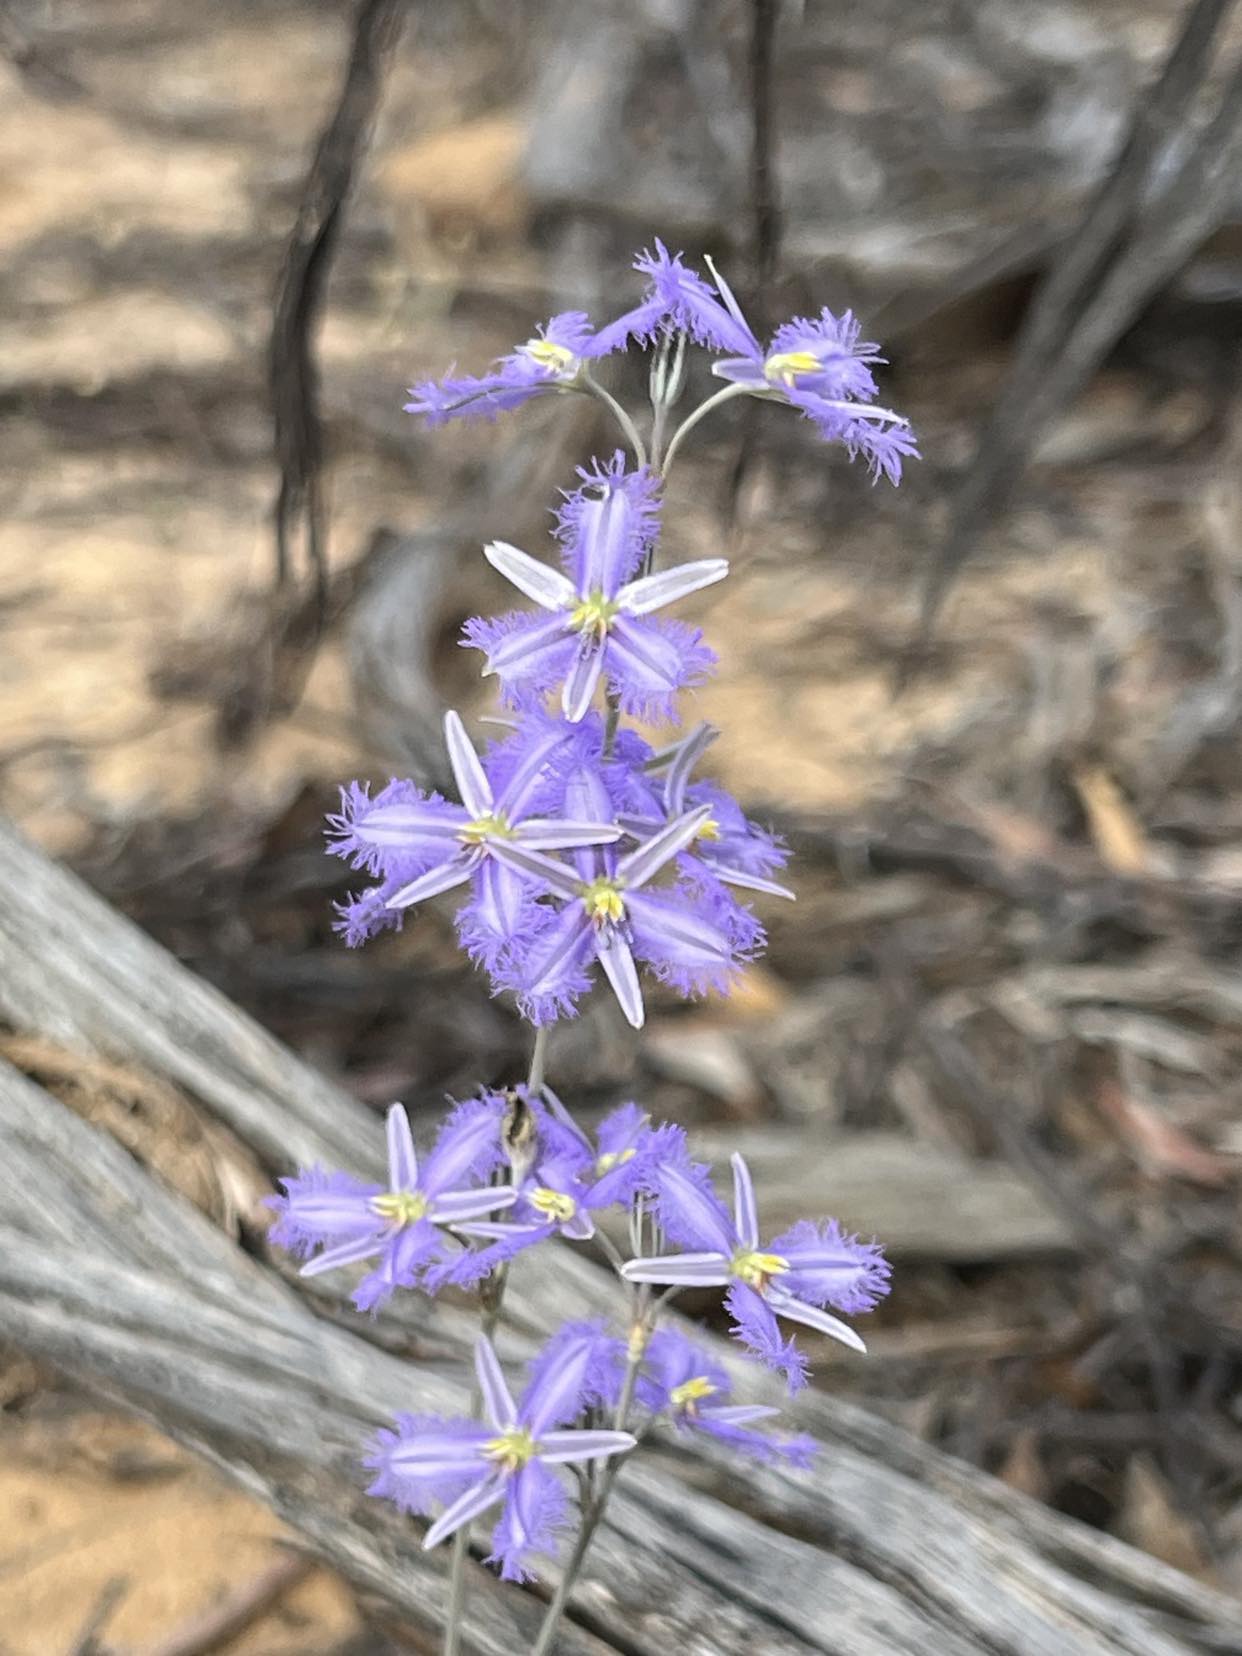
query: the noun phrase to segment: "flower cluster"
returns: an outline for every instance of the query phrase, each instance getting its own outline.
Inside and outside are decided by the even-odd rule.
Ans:
[[[560,313],[538,329],[536,336],[499,361],[492,373],[424,382],[413,388],[405,408],[435,427],[456,418],[492,418],[537,396],[580,389],[594,362],[634,343],[644,345],[678,331],[710,351],[727,354],[713,364],[713,373],[750,395],[790,404],[813,423],[822,439],[845,446],[851,458],[862,455],[875,475],[899,482],[904,461],[919,452],[905,418],[876,404],[877,388],[871,368],[882,361],[877,344],[860,339],[861,325],[849,310],[837,316],[825,308],[816,319],[795,318],[778,328],[766,348],[760,343],[724,279],[712,268],[714,287],[656,240],[655,250],[636,257],[633,267],[648,279],[641,302],[596,332],[583,312]]]
[[[698,628],[662,612],[727,577],[728,563],[716,556],[657,568],[665,476],[688,432],[719,403],[746,395],[793,406],[823,438],[896,483],[915,446],[906,420],[876,403],[878,352],[850,313],[789,320],[764,346],[709,260],[710,282],[659,243],[635,262],[647,283],[638,303],[599,329],[578,311],[554,317],[486,374],[419,384],[407,407],[430,423],[498,414],[547,394],[596,396],[616,417],[629,448],[584,468],[556,514],[551,560],[496,540],[483,555],[527,605],[466,623],[463,640],[498,684],[505,728],[480,754],[456,711],[443,724],[455,799],[395,779],[376,791],[351,783],[329,825],[330,849],[370,880],[339,912],[346,942],[359,945],[427,901],[454,892],[461,947],[537,1030],[529,1084],[456,1105],[420,1159],[403,1106],[389,1110],[387,1183],[314,1168],[283,1180],[271,1237],[303,1259],[303,1275],[354,1268],[356,1306],[373,1311],[397,1290],[486,1289],[494,1325],[510,1266],[534,1245],[592,1245],[612,1267],[628,1304],[620,1329],[601,1319],[564,1326],[535,1358],[516,1402],[488,1336],[479,1337],[474,1362],[482,1413],[474,1419],[403,1415],[370,1446],[371,1492],[430,1520],[428,1547],[494,1511],[493,1556],[506,1579],[525,1578],[533,1555],[553,1549],[570,1516],[570,1493],[557,1468],[576,1469],[582,1532],[568,1571],[576,1570],[622,1460],[658,1426],[760,1460],[806,1466],[814,1445],[771,1429],[772,1406],[732,1402],[728,1369],[661,1315],[680,1292],[714,1290],[739,1346],[798,1390],[808,1371],[790,1325],[864,1349],[846,1317],[870,1310],[889,1288],[883,1253],[830,1221],[800,1223],[765,1241],[747,1163],[734,1155],[732,1212],[676,1125],[654,1125],[636,1104],[621,1105],[588,1134],[542,1079],[546,1026],[573,1013],[598,976],[635,1029],[645,1021],[643,973],[685,997],[729,990],[738,970],[764,946],[764,929],[747,901],[793,896],[778,880],[786,848],[697,768],[718,733],[703,722],[659,746],[624,721],[678,724],[678,699],[710,675],[716,660]],[[632,344],[653,347],[649,438],[593,375],[600,360]],[[671,411],[685,387],[688,342],[712,352],[720,387],[669,434]],[[543,1650],[565,1595],[552,1603]]]
[[[761,1245],[749,1174],[740,1156],[733,1159],[737,1212],[731,1217],[712,1189],[710,1167],[692,1160],[682,1128],[653,1124],[635,1103],[622,1104],[587,1134],[548,1088],[537,1098],[520,1087],[509,1097],[493,1092],[457,1105],[420,1161],[403,1106],[393,1104],[387,1117],[388,1175],[386,1186],[316,1169],[283,1179],[271,1238],[306,1258],[304,1276],[367,1263],[353,1296],[360,1309],[374,1310],[397,1289],[472,1286],[531,1247],[557,1235],[572,1242],[600,1241],[625,1283],[722,1288],[734,1335],[794,1390],[805,1381],[806,1357],[778,1329],[779,1317],[864,1349],[854,1329],[824,1309],[868,1311],[887,1289],[888,1268],[876,1246],[845,1234],[835,1222],[802,1225]],[[648,1299],[638,1322],[641,1341],[611,1331],[604,1320],[566,1325],[537,1357],[520,1404],[513,1403],[488,1340],[475,1352],[478,1378],[490,1422],[409,1416],[379,1435],[368,1462],[377,1474],[372,1490],[423,1516],[442,1508],[424,1541],[429,1548],[490,1507],[502,1506],[493,1546],[504,1575],[521,1578],[532,1554],[552,1548],[567,1511],[566,1492],[551,1467],[625,1452],[660,1421],[687,1435],[705,1434],[752,1458],[806,1466],[814,1448],[808,1439],[755,1430],[779,1412],[769,1405],[732,1404],[729,1374],[711,1355],[673,1328],[655,1328]],[[622,1258],[606,1229],[699,1250]],[[518,1154],[506,1129],[516,1096],[532,1127]],[[618,1415],[631,1359],[635,1370],[624,1425]]]

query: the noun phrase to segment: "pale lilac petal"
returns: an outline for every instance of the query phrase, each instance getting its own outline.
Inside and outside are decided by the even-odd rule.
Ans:
[[[503,677],[518,677],[537,670],[539,658],[566,642],[567,617],[554,616],[540,622],[531,616],[529,624],[516,629],[496,645],[486,656],[484,675],[497,674]]]
[[[666,1166],[660,1170],[658,1177],[658,1191],[661,1207],[670,1209],[665,1228],[673,1229],[674,1220],[679,1239],[714,1244],[714,1252],[728,1262],[738,1247],[738,1239],[729,1215],[713,1192],[703,1188],[690,1177],[675,1166]]]
[[[628,943],[615,931],[606,930],[600,933],[596,941],[596,952],[601,965],[615,993],[624,1015],[631,1026],[637,1029],[644,1026],[645,1012],[637,969]]]
[[[611,843],[621,838],[622,829],[615,823],[548,818],[529,818],[514,827],[514,835],[521,844],[530,848],[546,850]]]
[[[588,712],[603,670],[605,655],[605,637],[598,635],[581,638],[571,669],[563,687],[562,706],[565,717],[571,723],[579,723]]]
[[[710,366],[712,374],[730,382],[742,384],[752,391],[770,393],[774,389],[767,379],[762,363],[746,357],[719,359]]]
[[[428,801],[420,803],[411,802],[377,806],[361,811],[351,825],[352,837],[362,845],[411,851],[420,851],[419,840],[431,840],[438,847],[441,842],[453,842],[467,816],[460,807],[445,801]]]
[[[545,1084],[542,1096],[546,1107],[562,1127],[581,1145],[584,1150],[594,1157],[594,1146],[590,1137],[576,1120],[560,1098]]]
[[[739,337],[744,340],[744,350],[756,357],[762,356],[762,349],[728,283],[718,270],[711,256],[705,254],[704,261],[711,275],[721,301],[739,329]]]
[[[760,348],[744,318],[724,303],[698,273],[685,267],[680,255],[670,256],[658,241],[655,255],[644,254],[635,267],[649,276],[657,293],[664,299],[673,322],[688,333],[696,342],[717,350],[731,349],[740,354],[760,353]]]
[[[706,559],[688,563],[630,582],[617,594],[617,600],[628,614],[640,616],[646,615],[725,578],[729,571],[729,563],[723,559]]]
[[[679,904],[645,892],[636,892],[627,897],[627,909],[633,942],[640,957],[662,963],[674,963],[681,971],[704,976],[709,983],[727,977],[734,963],[729,939],[723,931]]]
[[[587,1374],[598,1350],[599,1334],[594,1328],[580,1339],[567,1341],[557,1364],[538,1367],[522,1398],[516,1418],[537,1439],[542,1439],[546,1431],[578,1416],[581,1408],[583,1389]]]
[[[466,1191],[445,1192],[435,1198],[426,1216],[437,1224],[454,1224],[461,1220],[480,1218],[484,1214],[509,1208],[516,1201],[517,1193],[512,1187],[498,1186]]]
[[[573,585],[565,575],[508,543],[493,542],[484,547],[484,555],[493,567],[527,596],[545,609],[558,611],[574,608],[578,596]]]
[[[712,1421],[728,1425],[743,1425],[778,1416],[782,1411],[774,1406],[754,1404],[752,1405],[729,1405],[716,1408],[708,1407],[702,1413]]]
[[[502,1239],[515,1236],[528,1235],[549,1230],[549,1226],[537,1224],[523,1224],[498,1221],[473,1221],[454,1224],[454,1229],[466,1235],[488,1239]]]
[[[427,1480],[468,1474],[474,1467],[481,1471],[486,1464],[482,1461],[481,1450],[493,1434],[491,1428],[481,1425],[466,1436],[460,1429],[450,1433],[425,1430],[412,1437],[402,1439],[387,1455],[388,1468],[411,1477]]]
[[[684,810],[686,789],[692,770],[709,745],[718,737],[719,731],[708,723],[700,723],[673,750],[665,779],[664,790],[664,806],[669,817],[680,816]]]
[[[730,1279],[730,1257],[718,1252],[701,1252],[670,1255],[632,1260],[623,1265],[621,1274],[629,1281],[686,1286],[724,1286]]]
[[[571,1430],[543,1433],[539,1445],[539,1458],[550,1464],[570,1464],[624,1452],[636,1446],[637,1439],[628,1432],[608,1430]]]
[[[731,1156],[734,1185],[735,1211],[735,1221],[739,1238],[747,1248],[756,1249],[759,1243],[759,1227],[753,1182],[744,1158],[737,1152]]]
[[[394,1103],[387,1112],[386,1125],[387,1149],[390,1190],[397,1192],[413,1192],[418,1186],[418,1162],[407,1112],[402,1104]]]
[[[625,487],[610,479],[603,486],[604,491],[601,497],[584,496],[580,512],[576,563],[580,592],[583,597],[599,592],[607,599],[612,599],[631,567],[634,554],[633,540],[636,516],[634,505]]]
[[[303,1191],[298,1185],[308,1181],[282,1181],[294,1187],[287,1197],[275,1199],[281,1203],[282,1218],[279,1222],[292,1235],[298,1232],[301,1245],[363,1231],[372,1235],[379,1227],[379,1221],[371,1203],[372,1195],[383,1193],[381,1187],[370,1185],[340,1189],[332,1185]],[[282,1238],[277,1238],[285,1247],[291,1244]]]
[[[496,801],[496,808],[501,811],[512,821],[521,818],[530,793],[541,777],[551,757],[571,735],[560,723],[549,722],[545,728],[531,739],[529,725],[524,733],[526,737],[520,759]]]
[[[373,1257],[382,1251],[386,1243],[386,1236],[378,1231],[370,1237],[356,1238],[325,1251],[302,1266],[299,1273],[302,1277],[311,1277]]]
[[[796,893],[782,885],[758,875],[712,862],[710,871],[722,882],[739,888],[789,900],[796,900]]]
[[[767,1291],[766,1298],[772,1309],[778,1315],[803,1324],[831,1337],[859,1352],[866,1352],[865,1343],[850,1326],[823,1310],[783,1293],[773,1285]]]
[[[459,1105],[444,1122],[433,1147],[423,1162],[421,1188],[426,1195],[437,1198],[443,1193],[459,1193],[476,1184],[502,1162],[501,1127],[504,1106],[501,1100],[493,1096]]]
[[[471,849],[420,876],[399,890],[387,900],[386,907],[393,910],[407,908],[469,882],[479,860],[477,852]]]
[[[506,1493],[506,1507],[500,1526],[505,1532],[506,1550],[517,1555],[519,1560],[531,1546],[536,1524],[543,1479],[553,1476],[542,1471],[537,1462],[530,1462],[521,1468],[509,1481]]]
[[[429,1529],[422,1543],[423,1549],[428,1551],[503,1498],[505,1487],[504,1476],[494,1476],[474,1485],[450,1505]]]
[[[501,1432],[508,1430],[516,1420],[517,1410],[490,1340],[482,1335],[475,1345],[475,1368],[480,1390],[488,1415]]]
[[[492,790],[474,747],[458,714],[451,710],[445,713],[444,730],[450,762],[462,801],[474,819],[490,814],[493,807]]]
[[[572,820],[610,820],[612,807],[608,791],[598,770],[592,766],[584,765],[576,768],[565,781],[564,812]]]
[[[593,928],[582,903],[578,902],[566,908],[540,942],[539,948],[524,962],[521,987],[523,992],[535,1000],[542,996],[554,993],[580,970],[591,952],[594,939]]]
[[[617,876],[627,889],[635,889],[643,885],[676,856],[692,843],[711,814],[707,805],[686,813],[663,827],[647,841],[618,860]]]
[[[662,826],[662,819],[657,816],[640,816],[623,812],[618,814],[617,822],[628,837],[640,841],[646,840]]]
[[[622,348],[632,338],[643,342],[650,337],[666,314],[667,307],[661,295],[653,295],[644,299],[638,305],[598,330],[582,348],[581,355],[588,358],[598,358]]]
[[[673,638],[660,630],[660,623],[622,613],[612,620],[606,642],[609,673],[619,682],[640,693],[643,702],[669,697],[686,682],[688,670],[699,676],[692,662],[688,668],[685,652]]]
[[[909,420],[894,411],[850,400],[844,400],[816,397],[814,401],[817,409],[838,412],[856,419],[890,422],[898,428],[905,428],[909,426]]]
[[[595,1233],[595,1225],[589,1212],[584,1209],[580,1210],[568,1221],[561,1226],[561,1232],[566,1238],[579,1241],[589,1240]]]
[[[581,883],[573,870],[539,852],[510,840],[498,840],[491,843],[489,849],[495,858],[518,872],[541,880],[553,890],[568,898],[581,898]]]
[[[495,938],[507,940],[515,936],[522,920],[526,901],[526,889],[522,875],[489,854],[479,866],[475,883],[475,910],[481,924],[487,927]],[[492,842],[488,850],[495,850]]]

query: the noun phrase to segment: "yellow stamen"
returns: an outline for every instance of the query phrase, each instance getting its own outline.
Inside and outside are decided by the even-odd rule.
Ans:
[[[617,882],[602,876],[582,888],[582,899],[592,922],[599,928],[608,922],[621,923],[625,914],[624,902]]]
[[[798,351],[777,353],[767,359],[764,365],[765,377],[772,383],[783,383],[788,390],[793,388],[799,375],[818,373],[821,369],[820,360],[812,351]]]
[[[577,369],[577,359],[569,349],[546,339],[533,338],[523,348],[524,353],[539,365],[560,374],[569,374]]]
[[[484,1443],[484,1452],[488,1458],[498,1463],[506,1473],[512,1474],[521,1470],[536,1454],[537,1444],[527,1427],[515,1427]]]
[[[676,1387],[670,1393],[670,1401],[674,1409],[693,1414],[698,1412],[696,1406],[700,1400],[716,1393],[719,1388],[705,1376],[696,1376]]]
[[[636,1152],[634,1147],[630,1147],[623,1150],[614,1152],[606,1152],[600,1155],[595,1165],[596,1175],[601,1176],[618,1166],[623,1165],[633,1158]]]
[[[429,1204],[425,1197],[413,1191],[398,1191],[375,1196],[371,1201],[371,1207],[379,1216],[392,1222],[399,1228],[417,1221],[426,1215]]]
[[[696,835],[696,840],[711,841],[718,841],[721,836],[720,826],[715,819],[709,816],[700,827]]]
[[[595,632],[602,638],[607,632],[611,622],[619,612],[619,605],[603,596],[602,591],[597,590],[579,602],[570,615],[570,624],[574,629],[584,633]]]
[[[740,1249],[733,1257],[730,1268],[732,1274],[748,1286],[762,1291],[773,1277],[790,1270],[789,1262],[779,1255],[744,1249]]]
[[[577,1211],[577,1202],[570,1196],[547,1187],[539,1187],[529,1196],[530,1204],[537,1210],[558,1223],[566,1223],[574,1217]]]
[[[467,822],[459,831],[457,837],[463,843],[469,845],[479,845],[489,838],[513,839],[514,832],[503,813],[489,813]]]

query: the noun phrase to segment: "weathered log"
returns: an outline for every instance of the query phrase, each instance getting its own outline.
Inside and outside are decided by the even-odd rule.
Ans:
[[[741,1467],[721,1455],[659,1445],[627,1470],[573,1603],[561,1649],[568,1651],[817,1652],[870,1656],[932,1651],[950,1656],[1169,1656],[1239,1647],[1237,1605],[1134,1550],[1067,1520],[855,1409],[813,1392],[790,1411],[825,1447],[812,1473]],[[444,1560],[418,1550],[418,1528],[362,1495],[360,1444],[394,1409],[453,1410],[463,1405],[466,1313],[407,1295],[401,1303],[402,1326],[454,1358],[407,1364],[382,1348],[393,1323],[335,1323],[318,1316],[304,1295],[246,1254],[104,1134],[5,1064],[0,1071],[0,1336],[164,1428],[264,1501],[349,1579],[386,1600],[429,1639],[444,1605]],[[64,871],[0,827],[0,1012],[21,1030],[147,1068],[178,1085],[273,1167],[318,1157],[366,1169],[377,1165],[380,1135],[370,1115],[295,1059]],[[523,1354],[534,1335],[609,1304],[610,1281],[586,1256],[566,1249],[514,1272],[504,1352]],[[528,1645],[540,1609],[532,1595],[474,1571],[470,1647],[499,1655]],[[769,1382],[715,1341],[745,1397],[771,1397]]]
[[[847,1227],[882,1236],[889,1255],[963,1262],[1010,1259],[1076,1251],[1078,1244],[1063,1217],[1054,1211],[1039,1192],[1002,1161],[981,1161],[889,1131],[813,1135],[802,1128],[781,1129],[742,1127],[693,1133],[694,1150],[706,1160],[725,1162],[734,1149],[744,1154],[764,1195],[764,1229],[775,1234],[810,1212],[834,1213]]]

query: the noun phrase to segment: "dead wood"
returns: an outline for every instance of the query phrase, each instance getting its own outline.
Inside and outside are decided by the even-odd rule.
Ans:
[[[777,1233],[812,1211],[830,1211],[849,1227],[882,1236],[890,1255],[960,1262],[1011,1259],[1074,1251],[1077,1245],[1073,1231],[1036,1188],[1003,1163],[977,1160],[890,1131],[816,1136],[785,1126],[776,1134],[768,1127],[732,1127],[692,1133],[695,1153],[722,1164],[735,1149],[745,1155],[764,1194],[764,1216],[767,1229]]]
[[[1189,152],[1166,181],[1159,176],[1188,128],[1211,71],[1213,46],[1233,0],[1195,0],[1156,87],[1137,101],[1128,136],[1110,174],[1052,268],[1025,320],[1011,376],[993,413],[954,506],[953,519],[925,591],[923,625],[928,630],[947,587],[987,521],[1021,473],[1049,421],[1077,394],[1142,308],[1229,212],[1238,159],[1242,156],[1242,76],[1235,74],[1225,85],[1215,117],[1191,142]]]
[[[833,1652],[843,1656],[891,1656],[933,1650],[946,1656],[1171,1656],[1236,1647],[1236,1607],[1168,1567],[1069,1521],[825,1394],[810,1394],[791,1413],[825,1445],[812,1473],[738,1467],[723,1457],[662,1449],[626,1472],[611,1519],[601,1532],[561,1647],[566,1651]],[[7,1065],[0,1065],[0,1336],[194,1447],[288,1522],[315,1552],[431,1639],[444,1603],[444,1562],[418,1550],[418,1527],[361,1495],[360,1445],[395,1409],[454,1410],[463,1403],[461,1355],[471,1322],[463,1312],[407,1297],[401,1320],[454,1358],[408,1364],[382,1348],[384,1325],[324,1321],[302,1294],[236,1245],[110,1138]],[[380,1135],[370,1115],[300,1063],[66,873],[0,828],[0,1010],[19,1031],[150,1070],[243,1138],[271,1168],[318,1158],[365,1169],[377,1163]],[[607,1304],[608,1280],[586,1257],[564,1250],[557,1262],[514,1272],[509,1353],[562,1320]],[[506,1589],[480,1571],[471,1597],[473,1649],[498,1655],[528,1643],[539,1609],[531,1593]],[[716,1342],[746,1397],[770,1396],[770,1386]]]

